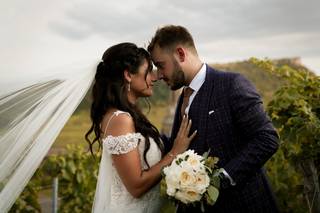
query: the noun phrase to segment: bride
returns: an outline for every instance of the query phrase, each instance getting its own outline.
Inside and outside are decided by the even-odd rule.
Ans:
[[[164,148],[158,131],[142,113],[136,105],[137,101],[140,97],[148,97],[152,95],[152,90],[153,84],[156,80],[156,76],[152,71],[152,65],[150,57],[147,51],[131,43],[121,43],[111,47],[105,51],[101,61],[97,67],[92,93],[93,101],[91,108],[91,115],[92,125],[86,135],[86,139],[89,143],[91,152],[93,153],[93,144],[97,142],[102,149],[102,154],[93,207],[92,211],[97,213],[106,212],[152,212],[159,212],[161,203],[159,190],[157,184],[161,177],[161,169],[165,166],[170,164],[176,155],[185,151],[189,144],[196,134],[196,132],[189,136],[189,131],[191,126],[191,122],[188,118],[184,118],[177,137],[171,150],[166,154],[164,154]],[[91,134],[94,134],[93,140],[89,139]]]

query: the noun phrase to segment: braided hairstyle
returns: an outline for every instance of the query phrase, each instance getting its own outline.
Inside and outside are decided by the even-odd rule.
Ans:
[[[145,138],[145,149],[143,155],[145,161],[148,167],[150,167],[146,159],[146,154],[150,147],[150,142],[149,137],[153,138],[163,154],[163,146],[160,140],[160,134],[156,127],[150,123],[150,122],[136,105],[129,102],[127,95],[126,82],[124,78],[124,72],[126,69],[129,73],[134,74],[138,73],[139,68],[144,62],[146,60],[148,64],[148,68],[145,77],[146,79],[148,72],[152,72],[152,64],[150,55],[145,49],[137,47],[134,43],[120,43],[107,49],[103,55],[102,60],[97,67],[94,84],[92,90],[92,102],[90,114],[92,124],[85,136],[85,138],[89,145],[91,153],[93,154],[93,146],[97,141],[99,145],[99,151],[102,146],[100,125],[106,112],[111,108],[115,108],[130,113],[133,119],[136,131],[142,134]],[[94,139],[91,141],[89,137],[94,132]]]

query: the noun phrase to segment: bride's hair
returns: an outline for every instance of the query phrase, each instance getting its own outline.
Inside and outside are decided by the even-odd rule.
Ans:
[[[148,69],[145,75],[146,79],[148,72],[152,72],[152,64],[150,55],[145,49],[137,47],[134,43],[121,43],[108,48],[105,52],[100,63],[98,64],[95,76],[95,81],[92,90],[92,99],[91,112],[90,116],[93,124],[86,134],[85,137],[89,145],[91,153],[93,154],[93,143],[98,142],[99,146],[99,150],[102,146],[101,137],[101,130],[100,125],[104,116],[108,109],[115,108],[130,113],[133,119],[136,131],[141,133],[145,138],[145,142],[144,159],[148,166],[149,165],[146,159],[146,154],[150,147],[149,137],[154,139],[161,151],[163,151],[163,146],[160,140],[160,136],[159,132],[155,126],[151,124],[149,120],[145,116],[136,105],[132,104],[128,101],[127,95],[126,82],[124,78],[124,70],[126,70],[132,74],[137,74],[139,66],[143,64],[144,60],[147,60],[148,65]],[[95,138],[91,141],[89,137],[93,131]]]

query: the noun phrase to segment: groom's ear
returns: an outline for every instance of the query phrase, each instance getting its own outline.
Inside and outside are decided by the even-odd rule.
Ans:
[[[129,71],[128,70],[124,70],[124,78],[127,82],[131,82],[131,75]]]
[[[180,62],[184,62],[185,61],[186,53],[184,48],[180,46],[177,46],[176,51],[178,58]]]

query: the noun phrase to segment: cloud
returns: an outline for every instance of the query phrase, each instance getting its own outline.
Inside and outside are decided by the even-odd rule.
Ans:
[[[38,55],[44,57],[43,52],[50,52],[69,60],[71,56],[77,58],[81,53],[83,57],[91,56],[87,52],[96,53],[107,46],[118,42],[129,41],[142,45],[146,45],[158,27],[167,24],[178,24],[187,27],[193,36],[201,56],[210,61],[245,58],[252,56],[283,57],[300,56],[313,66],[320,67],[320,40],[320,30],[318,26],[320,19],[320,14],[317,10],[320,6],[320,1],[316,0],[301,1],[297,0],[271,0],[267,1],[251,0],[234,1],[230,0],[187,0],[183,1],[159,0],[148,1],[144,0],[120,0],[114,1],[90,0],[80,0],[45,2],[38,0],[31,0],[26,3],[12,0],[4,3],[0,14],[2,26],[0,30],[3,40],[0,46],[3,50],[1,58],[8,62],[6,66],[10,67],[14,63],[11,58],[20,58],[31,64],[38,59]],[[25,55],[35,58],[32,60]],[[37,53],[37,57],[30,53]],[[42,58],[43,64],[47,60]]]
[[[305,2],[289,0],[283,0],[279,1],[273,0],[267,2],[251,0],[242,1],[236,3],[230,0],[218,1],[178,1],[160,0],[149,3],[141,1],[134,2],[128,1],[116,1],[119,3],[98,2],[85,2],[67,10],[66,19],[72,20],[75,24],[71,26],[59,28],[70,32],[64,34],[73,38],[85,37],[95,33],[105,36],[116,37],[120,36],[124,38],[131,37],[135,38],[142,35],[146,35],[149,31],[159,25],[173,23],[182,24],[191,29],[202,37],[204,41],[223,38],[238,39],[244,38],[263,37],[278,34],[296,33],[301,31],[316,34],[320,34],[320,28],[316,27],[320,18],[320,13],[317,12],[317,8],[320,8],[320,1],[312,0]],[[78,36],[71,32],[77,32],[83,36]],[[78,29],[91,29],[84,31]],[[63,22],[58,25],[64,25]]]
[[[133,2],[131,1],[106,2],[94,3],[90,1],[79,4],[67,10],[64,18],[51,23],[50,28],[57,33],[70,39],[84,39],[94,34],[98,34],[102,37],[106,37],[110,39],[116,39],[123,38],[121,39],[136,38],[144,34],[148,31],[145,25],[149,20],[145,13],[150,11],[145,11],[144,5],[138,1]],[[150,25],[146,26],[150,28]]]

